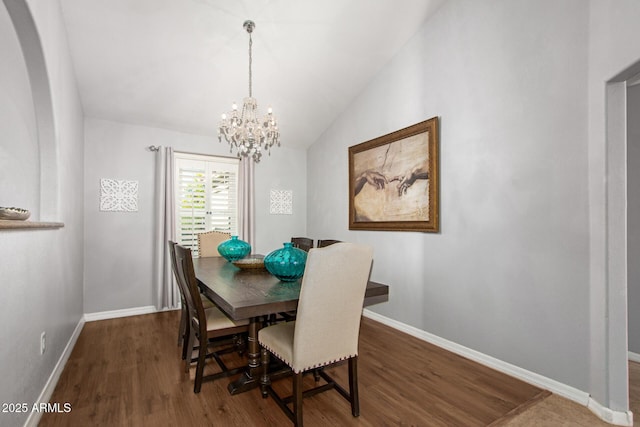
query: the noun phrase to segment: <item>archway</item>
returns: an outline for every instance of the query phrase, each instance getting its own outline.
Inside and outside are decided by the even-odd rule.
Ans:
[[[52,99],[44,52],[34,19],[26,0],[3,0],[10,17],[19,40],[28,72],[36,118],[40,162],[40,218],[33,218],[42,221],[52,221],[58,219],[59,213],[58,155]]]

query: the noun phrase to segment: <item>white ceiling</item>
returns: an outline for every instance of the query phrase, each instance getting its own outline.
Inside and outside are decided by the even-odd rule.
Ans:
[[[217,125],[221,114],[228,111],[233,101],[240,105],[248,93],[248,35],[241,25],[249,18],[257,24],[253,34],[253,96],[258,99],[260,113],[264,114],[271,105],[278,119],[283,146],[302,147],[311,145],[364,88],[377,73],[411,37],[421,25],[446,0],[86,0],[61,0],[74,65],[85,114],[94,117],[208,135],[217,140]]]

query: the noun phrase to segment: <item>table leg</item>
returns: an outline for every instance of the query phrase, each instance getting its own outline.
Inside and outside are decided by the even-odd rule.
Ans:
[[[261,373],[259,369],[261,365],[260,360],[260,348],[257,335],[260,328],[260,318],[251,318],[250,321],[248,335],[248,369],[237,379],[228,385],[228,390],[232,395],[241,393],[252,389],[260,385],[260,377]]]
[[[233,395],[245,392],[260,386],[262,382],[266,383],[286,376],[291,375],[291,370],[280,362],[275,358],[270,358],[271,362],[268,368],[268,376],[262,379],[263,375],[261,356],[261,348],[258,341],[258,332],[262,325],[262,320],[260,317],[250,318],[248,337],[248,368],[240,377],[228,384],[228,391]]]

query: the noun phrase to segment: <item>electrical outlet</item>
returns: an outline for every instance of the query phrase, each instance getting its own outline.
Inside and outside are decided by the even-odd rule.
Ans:
[[[45,351],[46,345],[46,334],[44,331],[41,333],[40,342],[40,351],[41,355],[43,355]]]

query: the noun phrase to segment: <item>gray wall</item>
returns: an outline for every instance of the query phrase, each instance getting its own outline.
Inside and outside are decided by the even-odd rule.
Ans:
[[[86,118],[85,123],[86,144],[85,155],[85,207],[85,292],[84,296],[85,312],[90,313],[155,305],[153,277],[155,166],[155,154],[146,149],[150,145],[171,146],[177,151],[230,156],[228,144],[217,141],[217,136],[203,136],[144,126],[139,126],[92,118]],[[291,236],[306,234],[306,178],[305,173],[306,151],[275,147],[270,156],[265,156],[255,169],[256,187],[256,241],[254,252],[264,254],[281,246],[281,242],[289,240]],[[138,212],[99,212],[100,182],[102,178],[139,181]],[[294,195],[294,215],[269,215],[269,193],[270,189],[292,190]]]
[[[447,1],[311,149],[308,156],[308,205],[325,207],[308,211],[308,230],[311,237],[330,237],[372,244],[375,251],[373,279],[390,284],[390,302],[372,309],[383,315],[582,390],[589,389],[589,250],[587,120],[588,10],[581,1],[518,1],[491,2]],[[435,116],[441,117],[441,233],[348,231],[347,147]]]
[[[82,113],[57,1],[30,2],[44,50],[52,96],[56,135],[56,156],[65,167],[56,171],[59,187],[56,217],[50,219],[64,222],[64,228],[56,230],[0,231],[0,282],[2,289],[0,300],[0,360],[0,402],[36,402],[82,315],[83,213],[82,201],[83,159]],[[21,206],[33,209],[35,220],[40,220],[38,202],[41,198],[39,182],[40,168],[33,102],[26,78],[25,63],[4,3],[0,3],[0,51],[2,55],[0,73],[0,206]],[[28,414],[20,413],[0,413],[0,426],[22,425]],[[43,330],[47,336],[47,348],[44,355],[40,355],[40,334]]]
[[[640,355],[640,85],[634,85],[627,90],[628,122],[627,144],[628,166],[627,172],[628,186],[628,257],[629,261],[628,268],[628,317],[629,351]]]

